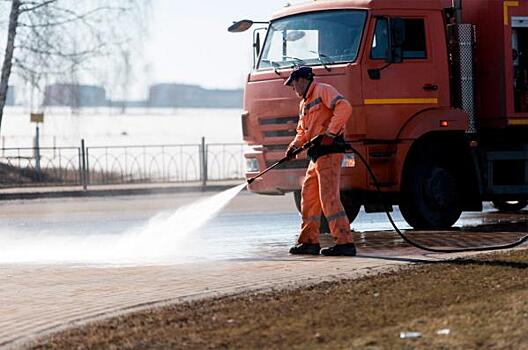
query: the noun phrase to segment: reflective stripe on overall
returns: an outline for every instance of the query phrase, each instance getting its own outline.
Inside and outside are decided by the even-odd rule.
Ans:
[[[319,239],[320,218],[323,212],[328,221],[331,233],[335,238],[338,244],[350,243],[353,239],[350,229],[350,224],[340,200],[339,187],[341,165],[343,153],[331,153],[318,158],[316,162],[310,162],[302,188],[301,210],[303,219],[298,243],[317,243]],[[309,88],[304,99],[300,103],[300,115],[296,136],[292,142],[293,145],[300,146],[317,135],[328,132],[334,134],[344,134],[346,123],[352,112],[351,104],[332,86],[314,81]]]
[[[340,153],[335,153],[322,156],[315,162],[310,162],[302,188],[302,196],[301,205],[302,219],[301,232],[298,241],[300,243],[319,243],[321,213],[324,213],[329,225],[331,233],[336,240],[336,244],[352,243],[353,239],[350,228],[350,224],[340,200],[339,187],[341,164],[344,155]]]

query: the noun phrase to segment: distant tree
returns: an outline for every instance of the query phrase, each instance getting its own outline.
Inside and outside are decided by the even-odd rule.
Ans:
[[[120,52],[121,61],[119,65],[120,69],[119,68],[119,73],[117,77],[121,92],[122,97],[121,100],[121,104],[120,108],[121,110],[121,114],[124,114],[126,110],[126,98],[129,92],[129,88],[132,78],[132,70],[131,53],[128,49],[124,48]]]
[[[103,59],[118,55],[123,60],[122,52],[126,51],[126,46],[142,33],[145,15],[150,0],[0,0],[0,26],[2,22],[2,13],[10,13],[7,22],[7,41],[1,69],[0,84],[0,129],[7,96],[7,86],[14,67],[20,77],[35,88],[42,89],[41,84],[54,77],[61,77],[75,84],[80,71],[91,71],[99,69]],[[2,11],[2,7],[9,7],[8,11]]]

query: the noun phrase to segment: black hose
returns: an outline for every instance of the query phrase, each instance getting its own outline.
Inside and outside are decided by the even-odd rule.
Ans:
[[[396,225],[388,209],[389,208],[384,199],[377,179],[371,168],[363,156],[353,147],[349,144],[347,144],[347,148],[353,151],[355,155],[357,155],[366,168],[370,176],[373,180],[377,191],[384,206],[386,215],[387,215],[389,221],[394,229],[403,240],[410,245],[420,249],[432,252],[445,253],[450,253],[465,252],[476,251],[474,252],[506,249],[514,248],[528,241],[528,235],[526,235],[520,239],[512,243],[508,244],[482,247],[479,248],[473,247],[450,249],[442,249],[426,247],[410,239],[403,234]]]

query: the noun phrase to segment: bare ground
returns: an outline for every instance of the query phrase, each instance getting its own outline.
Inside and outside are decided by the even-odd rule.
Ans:
[[[339,349],[343,348],[374,349],[528,349],[528,249],[412,266],[401,271],[353,280],[345,280],[315,285],[308,288],[274,291],[173,305],[114,318],[58,333],[32,345],[33,349],[65,348],[174,349],[205,349],[209,348],[248,349],[264,348],[291,349]],[[420,332],[422,336],[412,339],[400,339],[400,332]],[[436,334],[441,329],[449,329],[449,335]]]

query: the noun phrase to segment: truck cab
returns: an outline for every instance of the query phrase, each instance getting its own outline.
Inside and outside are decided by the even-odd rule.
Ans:
[[[525,205],[528,191],[528,148],[525,136],[528,124],[527,74],[528,46],[528,1],[465,1],[463,7],[452,7],[452,1],[345,0],[341,1],[318,1],[285,8],[275,13],[268,25],[263,45],[257,40],[254,45],[258,50],[255,63],[246,83],[242,121],[244,139],[253,149],[246,153],[247,177],[251,177],[283,157],[285,149],[294,137],[298,116],[299,98],[283,83],[296,65],[312,66],[316,80],[333,85],[354,107],[346,128],[345,139],[355,149],[345,155],[341,178],[342,200],[350,220],[354,219],[361,205],[369,212],[385,210],[387,203],[399,205],[403,216],[411,226],[421,229],[446,228],[455,223],[463,210],[482,210],[482,200],[518,203],[517,207]],[[282,194],[294,192],[297,203],[308,159],[302,157],[283,164],[251,184],[249,190],[263,194]],[[379,192],[364,164],[359,163],[358,152],[375,174],[380,188]]]

